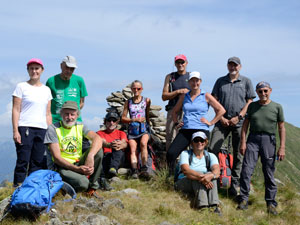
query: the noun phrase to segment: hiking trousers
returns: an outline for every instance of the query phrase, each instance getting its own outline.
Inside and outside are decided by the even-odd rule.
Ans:
[[[195,196],[195,204],[194,206],[198,208],[200,207],[207,206],[218,205],[219,203],[218,193],[217,182],[216,180],[212,180],[213,185],[213,189],[207,189],[203,184],[196,180],[192,180],[185,177],[176,182],[175,185],[175,190],[185,192],[183,193],[194,194]]]
[[[117,171],[120,166],[120,165],[124,163],[125,159],[125,154],[123,150],[118,150],[112,149],[112,152],[104,153],[102,164],[103,169],[102,169],[101,173],[101,177],[108,177],[108,172],[110,168],[115,168]]]
[[[88,177],[85,175],[74,172],[75,171],[65,169],[56,165],[57,169],[61,176],[63,180],[64,181],[68,183],[77,191],[85,191],[89,189],[89,188],[98,189],[99,187],[98,179],[100,176],[102,168],[103,151],[101,148],[96,155],[94,157],[94,173],[90,176]],[[86,158],[89,152],[89,150],[83,154],[78,163],[74,163],[77,165],[84,165],[85,161]]]
[[[44,155],[45,151],[44,139],[46,131],[46,129],[31,127],[18,127],[18,130],[21,136],[21,144],[15,143],[16,147],[17,157],[16,164],[14,172],[14,179],[13,183],[16,185],[23,182],[25,180],[26,176],[33,172],[37,170],[43,169],[44,165],[43,164]]]
[[[240,192],[241,200],[249,201],[248,200],[250,189],[250,183],[251,177],[254,171],[259,155],[261,158],[262,168],[264,176],[265,186],[265,200],[268,206],[271,204],[276,207],[277,203],[275,200],[277,189],[276,183],[274,178],[275,164],[276,142],[275,135],[265,134],[264,133],[258,134],[254,134],[250,133],[247,140],[247,147],[244,158],[242,168],[240,183]]]
[[[172,114],[174,107],[167,112],[166,130],[166,151],[168,151],[168,150],[171,145],[171,144],[175,138],[178,133],[178,129],[176,129],[176,127],[173,121],[172,116]],[[181,110],[179,113],[178,111],[177,117],[178,121],[181,121],[182,119],[183,113]]]
[[[223,143],[230,133],[232,134],[233,159],[232,178],[232,184],[235,188],[239,186],[239,182],[240,176],[243,160],[243,156],[239,151],[240,141],[241,131],[241,127],[224,127],[221,125],[216,125],[213,129],[208,149],[210,153],[214,153],[218,158],[218,154]]]

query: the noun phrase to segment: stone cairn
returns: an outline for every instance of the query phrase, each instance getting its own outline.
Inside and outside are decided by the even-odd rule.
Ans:
[[[158,161],[159,166],[164,166],[165,160],[165,152],[166,154],[165,148],[166,138],[165,140],[166,132],[166,119],[163,112],[160,112],[163,107],[156,105],[151,105],[150,107],[149,116],[151,132],[151,139],[149,143],[151,144],[156,154]],[[130,85],[128,85],[120,91],[112,92],[111,95],[106,98],[107,102],[110,107],[105,110],[108,112],[114,111],[118,113],[121,118],[122,115],[125,101],[131,98],[133,95],[131,91]],[[127,131],[128,124],[122,124],[120,119],[120,126],[121,124],[120,130]]]

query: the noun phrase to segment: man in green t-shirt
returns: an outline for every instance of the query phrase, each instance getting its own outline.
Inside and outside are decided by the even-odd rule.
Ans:
[[[84,81],[82,77],[73,74],[74,70],[77,68],[77,64],[76,59],[72,56],[67,56],[62,60],[61,67],[61,73],[51,77],[47,80],[46,85],[50,88],[53,98],[51,102],[51,111],[53,123],[57,122],[61,120],[60,110],[64,102],[69,101],[75,101],[80,109],[82,109],[84,105],[84,98],[88,95]],[[78,119],[81,123],[81,114]]]
[[[241,135],[240,152],[244,157],[241,174],[240,183],[240,202],[237,209],[244,210],[248,208],[248,200],[250,188],[250,181],[259,156],[261,157],[262,167],[265,180],[265,199],[267,206],[267,212],[274,215],[278,214],[276,210],[277,204],[275,200],[277,189],[276,183],[274,178],[276,151],[276,128],[278,127],[280,141],[280,145],[277,154],[277,160],[282,161],[285,156],[285,135],[284,118],[282,106],[275,102],[271,101],[270,96],[272,90],[269,83],[265,82],[259,82],[256,87],[256,92],[259,98],[259,101],[253,102],[248,106],[246,117],[242,127]],[[250,123],[250,131],[246,144],[246,134],[248,129]]]

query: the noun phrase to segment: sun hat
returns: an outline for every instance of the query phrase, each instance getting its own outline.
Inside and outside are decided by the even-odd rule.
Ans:
[[[193,141],[196,137],[199,137],[203,139],[207,139],[207,137],[205,133],[201,131],[200,131],[193,133],[192,138]]]
[[[35,58],[33,58],[29,60],[27,64],[27,66],[28,66],[33,63],[35,63],[41,65],[43,68],[43,63],[41,59]]]
[[[182,60],[187,61],[187,57],[184,55],[182,54],[178,54],[180,55],[175,56],[175,60],[173,61],[177,62],[176,61],[181,59]]]
[[[231,62],[236,63],[234,64],[240,65],[241,63],[240,59],[239,58],[234,56],[235,57],[230,57],[228,60],[228,64]]]
[[[75,58],[75,57],[68,55],[70,56],[66,56],[63,60],[62,62],[65,62],[67,66],[73,68],[77,68],[77,62]]]
[[[201,79],[201,77],[200,72],[196,71],[194,71],[190,73],[189,76],[189,80],[195,77],[196,78]]]

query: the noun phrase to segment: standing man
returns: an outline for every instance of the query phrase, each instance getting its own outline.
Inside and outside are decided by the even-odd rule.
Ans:
[[[270,96],[272,90],[269,83],[265,82],[259,82],[256,87],[256,92],[259,98],[259,101],[254,102],[249,105],[244,123],[242,127],[240,151],[244,158],[241,175],[240,202],[237,209],[244,210],[248,208],[248,200],[250,188],[250,181],[259,156],[261,157],[262,169],[264,174],[265,188],[265,199],[267,206],[267,212],[274,215],[277,215],[276,206],[277,208],[277,203],[275,200],[277,188],[274,178],[276,151],[276,127],[278,127],[280,146],[277,152],[277,160],[282,161],[285,156],[285,135],[284,118],[282,106],[279,104],[271,101]],[[246,134],[248,129],[250,123],[250,132],[246,145]]]
[[[46,85],[50,88],[53,98],[51,104],[51,111],[53,123],[57,122],[61,120],[60,111],[62,106],[65,101],[75,101],[80,109],[82,109],[84,105],[84,98],[88,95],[84,81],[82,77],[73,74],[74,70],[77,68],[77,64],[76,59],[72,56],[66,56],[61,63],[61,73],[51,77],[47,80]],[[82,122],[81,115],[79,116],[78,121]]]
[[[177,72],[173,72],[167,75],[165,79],[162,96],[163,101],[169,100],[169,101],[165,108],[167,112],[166,133],[166,150],[168,150],[177,133],[176,127],[172,119],[172,113],[173,109],[177,102],[180,94],[184,94],[188,92],[190,88],[188,83],[189,77],[189,72],[186,71],[186,67],[188,63],[187,59],[185,55],[180,54],[175,57],[175,65],[177,69]],[[182,111],[178,113],[178,120],[182,119]]]
[[[51,154],[57,170],[60,174],[63,180],[70,184],[77,191],[87,191],[87,194],[95,197],[99,197],[95,191],[99,188],[98,177],[99,179],[101,173],[103,153],[102,149],[102,140],[95,132],[91,131],[83,124],[77,121],[80,111],[76,102],[72,101],[66,101],[61,108],[61,113],[62,121],[50,125],[47,130],[44,141],[45,144],[48,144]],[[82,151],[82,146],[83,136],[91,140],[91,147],[84,154]]]
[[[240,59],[237,57],[232,57],[228,59],[227,66],[229,73],[217,80],[213,88],[212,94],[221,104],[225,108],[226,112],[218,123],[217,122],[212,132],[210,145],[209,146],[209,151],[214,153],[217,156],[224,141],[231,132],[232,137],[233,155],[234,157],[232,173],[232,182],[230,190],[230,194],[236,196],[238,192],[240,175],[243,157],[239,152],[239,148],[241,128],[248,106],[252,102],[255,95],[251,81],[246,77],[242,76],[239,72],[242,67]]]

